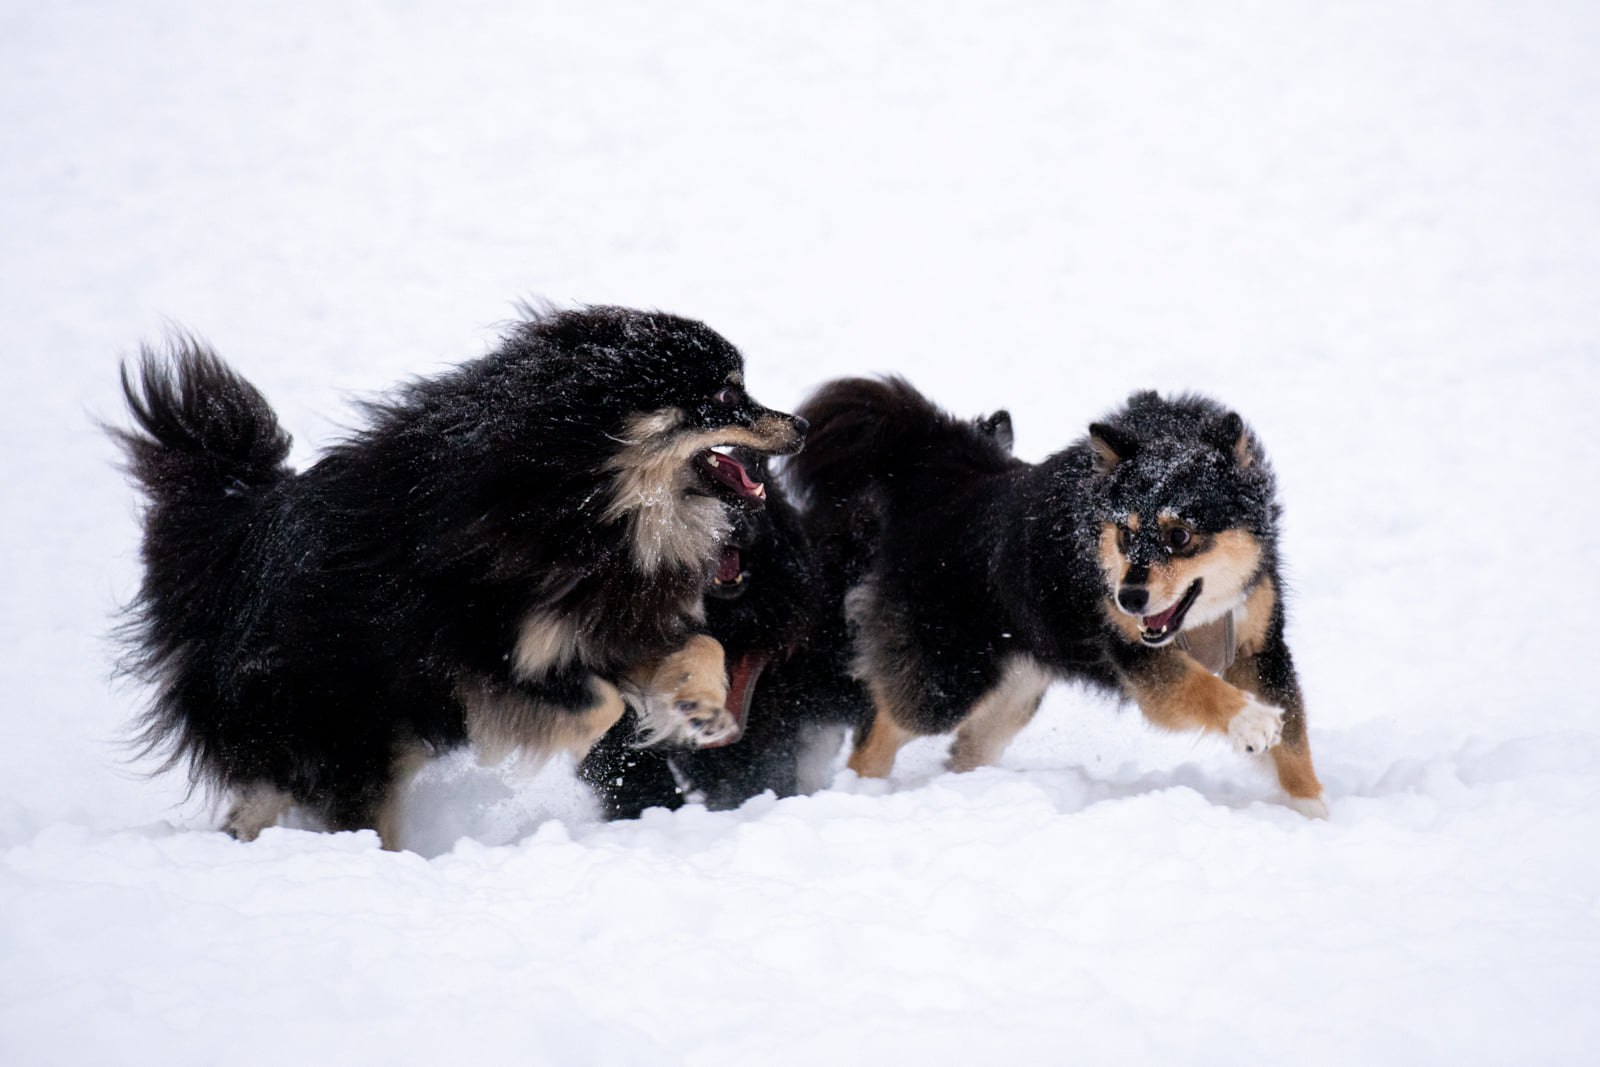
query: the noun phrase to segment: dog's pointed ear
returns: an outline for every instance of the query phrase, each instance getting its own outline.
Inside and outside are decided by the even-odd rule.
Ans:
[[[1012,451],[1014,443],[1014,434],[1011,416],[1007,410],[1001,409],[978,421],[979,429],[994,440],[1008,453]]]
[[[1108,474],[1121,462],[1132,457],[1135,443],[1131,437],[1104,423],[1093,423],[1089,428],[1089,441],[1094,452],[1097,471],[1102,474]]]
[[[1242,418],[1235,412],[1230,411],[1212,424],[1207,438],[1220,449],[1232,454],[1237,464],[1241,469],[1250,467],[1254,457]]]

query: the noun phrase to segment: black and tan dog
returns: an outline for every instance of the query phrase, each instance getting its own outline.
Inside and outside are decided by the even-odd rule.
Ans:
[[[837,666],[844,660],[827,652],[835,630],[842,639],[843,625],[829,626],[822,615],[832,577],[819,569],[800,514],[768,473],[765,458],[737,449],[732,455],[765,485],[764,507],[742,509],[707,596],[705,627],[724,647],[729,667],[730,709],[741,718],[741,735],[720,744],[695,748],[679,745],[640,746],[634,715],[628,714],[580,763],[580,776],[592,786],[609,818],[632,818],[648,807],[676,808],[697,795],[713,810],[733,807],[766,790],[783,797],[819,786],[843,740],[843,725],[859,717],[860,687]]]
[[[496,352],[367,406],[367,424],[298,475],[284,464],[291,443],[261,395],[205,349],[185,340],[166,360],[145,352],[136,381],[123,378],[136,429],[116,432],[149,505],[144,515],[144,583],[129,612],[127,666],[157,690],[142,732],[148,746],[188,765],[191,780],[232,797],[226,829],[249,839],[297,803],[331,829],[374,827],[392,845],[392,799],[422,755],[472,741],[487,760],[510,750],[583,752],[633,706],[646,741],[711,744],[732,734],[721,647],[704,633],[704,597],[742,508],[758,503],[764,490],[726,448],[786,454],[801,447],[803,421],[759,406],[745,391],[741,355],[721,336],[695,321],[616,307],[535,315],[511,329]]]
[[[798,412],[811,423],[806,451],[789,464],[795,487],[809,500],[808,523],[823,568],[844,577],[841,611],[849,623],[850,672],[871,696],[870,727],[860,731],[850,766],[862,776],[886,777],[902,744],[914,736],[955,731],[950,764],[960,771],[992,762],[1034,713],[1048,685],[1056,679],[1078,679],[1134,699],[1152,723],[1172,729],[1200,728],[1227,736],[1241,753],[1269,753],[1294,807],[1310,816],[1327,813],[1310,758],[1302,700],[1286,643],[1277,556],[1275,482],[1259,443],[1235,414],[1204,398],[1139,394],[1072,445],[1035,466],[1010,456],[1005,414],[967,423],[940,411],[904,380],[845,379],[823,386]]]

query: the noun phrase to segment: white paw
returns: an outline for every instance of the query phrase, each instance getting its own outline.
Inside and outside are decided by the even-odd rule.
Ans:
[[[1326,820],[1329,816],[1329,808],[1325,801],[1320,797],[1290,797],[1287,802],[1289,807],[1308,818]]]
[[[1263,753],[1280,742],[1282,734],[1282,710],[1275,707],[1263,704],[1251,697],[1247,697],[1245,706],[1229,721],[1228,735],[1236,751],[1242,753]]]
[[[711,703],[709,699],[673,699],[677,694],[657,694],[648,694],[645,701],[641,740],[645,745],[665,744],[698,747],[714,745],[730,740],[739,733],[740,725],[734,715],[721,706]]]
[[[735,716],[725,708],[694,700],[681,700],[674,703],[673,712],[680,720],[679,737],[684,743],[700,747],[713,745],[730,740],[740,731],[739,723]]]

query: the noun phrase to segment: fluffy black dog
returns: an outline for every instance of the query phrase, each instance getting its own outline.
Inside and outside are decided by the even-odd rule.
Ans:
[[[742,736],[720,746],[697,748],[667,746],[639,747],[631,714],[625,717],[582,760],[579,773],[595,790],[609,818],[632,818],[648,807],[677,808],[692,791],[702,793],[709,808],[730,808],[768,789],[783,797],[803,789],[801,766],[813,742],[826,746],[826,732],[812,729],[828,721],[827,709],[839,707],[828,683],[858,694],[860,686],[836,668],[817,670],[824,625],[819,616],[829,576],[819,571],[799,513],[768,473],[764,458],[738,450],[733,454],[767,487],[763,508],[742,510],[706,599],[706,631],[724,646],[729,666],[730,708],[743,718]],[[829,755],[838,750],[843,731],[836,732]]]
[[[595,307],[533,316],[512,328],[496,352],[366,406],[368,424],[298,475],[285,465],[290,440],[259,393],[198,344],[183,341],[166,361],[145,350],[135,383],[124,368],[123,387],[138,428],[115,433],[150,504],[144,516],[144,583],[129,612],[127,666],[158,689],[141,734],[151,750],[169,750],[168,767],[187,760],[192,781],[232,795],[226,829],[246,840],[298,803],[333,829],[374,827],[392,844],[389,801],[420,756],[472,740],[487,759],[511,749],[584,751],[633,705],[646,741],[711,743],[731,735],[721,649],[702,633],[703,601],[741,509],[759,502],[764,490],[723,447],[787,454],[801,447],[804,421],[760,407],[746,394],[739,351],[701,323],[664,314]]]
[[[809,502],[807,526],[848,628],[849,673],[864,685],[873,706],[849,765],[863,776],[886,776],[902,743],[914,736],[955,731],[951,766],[965,770],[991,762],[1029,720],[1051,681],[1077,679],[1135,699],[1150,720],[1168,728],[1202,728],[1226,734],[1241,752],[1270,753],[1293,806],[1310,815],[1325,813],[1307,742],[1303,706],[1284,633],[1276,541],[1278,510],[1273,476],[1259,444],[1237,415],[1204,398],[1138,394],[1079,441],[1036,466],[1011,457],[1003,415],[969,422],[944,414],[904,380],[844,379],[823,386],[798,412],[811,423],[807,450],[788,465],[793,482]]]

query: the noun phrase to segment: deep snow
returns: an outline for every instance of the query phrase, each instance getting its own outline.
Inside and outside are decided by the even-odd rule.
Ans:
[[[1600,433],[1600,9],[1586,3],[996,4],[652,5],[617,0],[579,5],[10,5],[0,17],[0,320],[6,324],[0,658],[9,742],[0,752],[0,1063],[881,1063],[1592,1062],[1600,975],[1600,739],[1590,616],[1600,596]],[[353,416],[341,399],[485,350],[517,297],[657,306],[704,319],[744,348],[754,395],[782,408],[834,374],[898,370],[955,411],[1013,410],[1020,454],[1039,459],[1135,388],[1202,389],[1235,404],[1263,437],[1283,486],[1293,644],[1333,817],[1309,823],[1279,804],[1268,777],[1212,740],[1156,735],[1132,713],[1060,688],[996,768],[948,776],[935,740],[908,749],[888,786],[841,778],[819,795],[605,825],[559,763],[531,777],[448,758],[410,796],[409,853],[381,853],[374,837],[275,829],[250,846],[226,840],[177,775],[146,780],[118,745],[142,695],[109,682],[111,614],[137,583],[135,504],[93,419],[119,417],[114,363],[176,322],[206,337],[275,401],[304,461]]]

